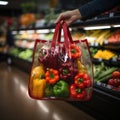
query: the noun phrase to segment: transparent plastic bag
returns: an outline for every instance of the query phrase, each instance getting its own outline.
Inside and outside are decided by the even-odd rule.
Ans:
[[[66,100],[75,101],[73,100],[81,101],[85,101],[90,99],[92,95],[93,87],[93,66],[91,61],[91,57],[87,40],[83,40],[73,41],[69,30],[66,24],[66,23],[61,24],[60,21],[56,26],[54,35],[52,41],[38,40],[36,40],[34,48],[32,65],[29,82],[28,86],[29,96],[35,99],[46,100],[55,100],[57,99],[62,100]],[[63,30],[64,36],[64,40],[63,42],[59,41],[61,40],[61,27]]]

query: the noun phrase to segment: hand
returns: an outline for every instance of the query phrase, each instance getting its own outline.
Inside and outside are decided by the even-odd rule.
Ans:
[[[60,21],[65,21],[66,22],[68,26],[74,22],[75,21],[81,18],[81,15],[79,10],[78,9],[74,9],[76,10],[67,11],[60,14],[56,20],[55,23],[58,23]]]

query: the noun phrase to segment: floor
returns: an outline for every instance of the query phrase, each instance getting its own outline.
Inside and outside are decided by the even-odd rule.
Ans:
[[[34,100],[30,98],[27,92],[27,88],[28,78],[29,78],[28,74],[22,71],[17,68],[13,67],[10,66],[5,63],[1,62],[0,65],[0,96],[0,120],[96,120],[90,116],[82,111],[81,111],[75,107],[68,103],[63,101],[57,101],[59,100],[53,101],[46,101]]]

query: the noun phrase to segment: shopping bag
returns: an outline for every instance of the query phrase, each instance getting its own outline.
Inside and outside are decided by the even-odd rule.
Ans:
[[[87,40],[79,40],[73,41],[68,27],[66,23],[64,22],[62,23],[60,22],[56,24],[56,26],[52,41],[40,40],[36,40],[35,42],[33,55],[32,66],[29,79],[28,90],[30,97],[34,99],[45,100],[55,100],[82,101],[86,101],[90,99],[92,95],[93,87],[93,66],[91,61],[91,57]],[[61,31],[62,29],[64,34],[63,37],[65,39],[61,39]]]

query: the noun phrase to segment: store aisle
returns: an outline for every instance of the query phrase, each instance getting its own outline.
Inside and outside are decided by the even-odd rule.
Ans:
[[[66,102],[62,101],[46,101],[34,100],[29,97],[27,93],[27,84],[29,76],[25,73],[14,67],[9,66],[5,63],[0,63],[0,120],[94,120],[92,117],[83,112],[79,110],[75,107]]]

